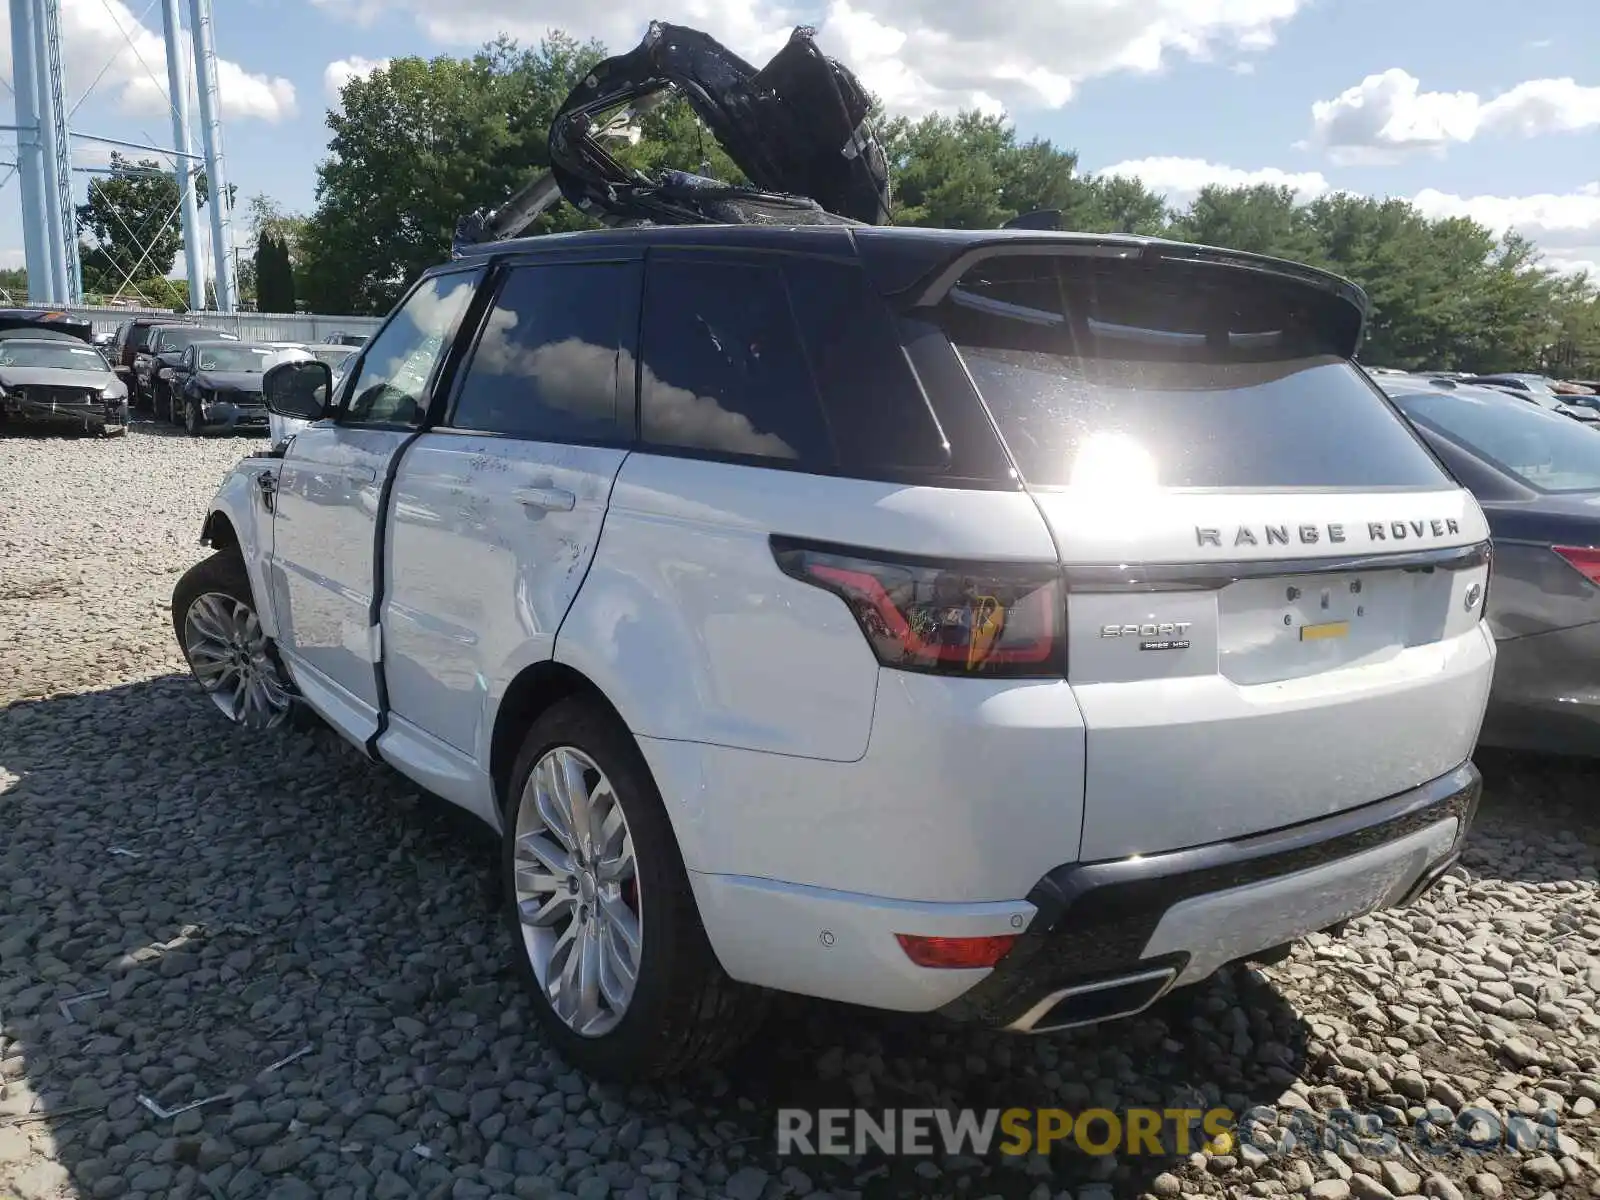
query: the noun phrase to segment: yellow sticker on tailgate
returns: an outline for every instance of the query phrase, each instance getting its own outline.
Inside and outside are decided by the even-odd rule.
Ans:
[[[1337,621],[1313,625],[1305,625],[1300,628],[1300,641],[1307,641],[1342,638],[1347,635],[1349,628],[1349,621]]]

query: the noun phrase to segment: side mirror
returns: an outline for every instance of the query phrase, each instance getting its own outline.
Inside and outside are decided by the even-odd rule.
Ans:
[[[271,412],[284,417],[312,421],[320,420],[325,413],[331,392],[331,372],[327,365],[315,360],[303,360],[278,364],[263,375],[263,392],[266,405]]]

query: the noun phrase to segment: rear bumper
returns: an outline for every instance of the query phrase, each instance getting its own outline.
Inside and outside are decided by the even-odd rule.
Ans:
[[[1167,988],[1201,981],[1219,968],[1372,911],[1415,900],[1457,859],[1481,797],[1480,775],[1470,762],[1420,787],[1373,804],[1268,833],[1166,853],[1057,868],[1042,878],[1027,898],[1039,913],[1012,951],[989,976],[945,1008],[948,1015],[1002,1027],[1029,1021],[1034,1032],[1075,1023],[1071,1004],[1053,1020],[1048,1004],[1057,994],[1152,973],[1166,974],[1165,986],[1145,990],[1138,1009],[1154,1002]]]
[[[1368,912],[1412,900],[1457,857],[1479,801],[1480,783],[1476,768],[1466,763],[1419,788],[1337,815],[1258,835],[1150,856],[1057,867],[1044,875],[1022,901],[964,904],[904,901],[739,876],[690,872],[705,929],[725,970],[744,982],[845,1002],[904,1011],[940,1011],[951,1018],[1034,1032],[1137,1012],[1171,988],[1205,979],[1216,969]],[[994,969],[929,969],[913,965],[894,938],[899,933],[941,937],[1020,936]]]
[[[1499,640],[1496,670],[1481,737],[1482,744],[1510,749],[1600,757],[1600,624],[1588,624],[1555,631]]]

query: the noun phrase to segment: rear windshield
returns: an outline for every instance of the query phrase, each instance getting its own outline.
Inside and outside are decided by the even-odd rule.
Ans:
[[[1421,427],[1448,438],[1533,489],[1542,492],[1574,492],[1600,490],[1600,433],[1566,416],[1507,396],[1458,392],[1398,394],[1394,401],[1404,414]]]
[[[1333,350],[1342,316],[1329,299],[1303,286],[1282,284],[1232,271],[1162,271],[1018,256],[964,280],[941,305],[941,320],[1027,482],[1058,487],[1110,479],[1173,488],[1381,488],[1449,486],[1439,466],[1357,369]]]

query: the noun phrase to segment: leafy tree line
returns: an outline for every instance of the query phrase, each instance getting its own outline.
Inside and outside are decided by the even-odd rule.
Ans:
[[[1570,376],[1600,376],[1600,305],[1594,280],[1547,272],[1531,242],[1512,234],[1502,238],[1469,219],[1430,219],[1404,200],[1335,195],[1304,202],[1280,187],[1206,188],[1189,204],[1176,208],[1136,179],[1084,175],[1074,152],[1037,138],[1022,141],[1003,118],[970,112],[917,119],[880,114],[878,123],[892,170],[892,219],[899,224],[990,229],[1035,208],[1058,208],[1068,229],[1167,236],[1305,261],[1336,271],[1364,287],[1374,307],[1362,358],[1375,365],[1477,370],[1542,369]],[[556,32],[532,49],[502,37],[468,58],[404,58],[344,86],[339,107],[328,111],[329,154],[317,167],[317,203],[310,215],[290,215],[265,196],[250,200],[248,222],[257,252],[239,265],[243,289],[264,311],[301,302],[313,312],[382,314],[419,272],[445,258],[457,219],[472,210],[496,206],[545,165],[549,122],[571,89],[606,51]],[[612,146],[619,160],[648,172],[671,165],[741,182],[739,172],[682,101],[669,101],[643,117],[639,143]],[[98,183],[84,218],[108,267],[122,264],[116,233],[137,214],[111,210],[110,201],[139,187],[151,193],[150,208],[176,205],[176,185],[169,176]],[[589,219],[564,203],[539,218],[535,234],[587,227]],[[171,216],[171,251],[180,239]]]

